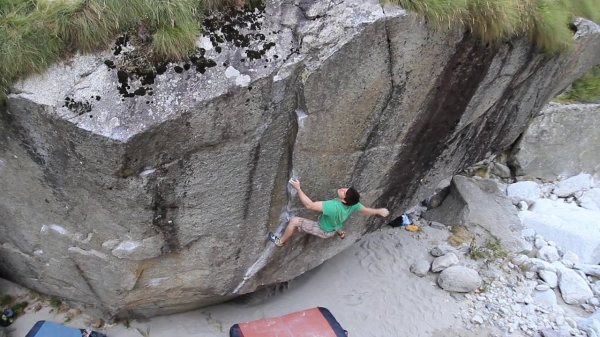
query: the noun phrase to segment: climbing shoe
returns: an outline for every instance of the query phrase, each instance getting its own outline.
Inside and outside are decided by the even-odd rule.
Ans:
[[[281,247],[283,246],[283,243],[281,243],[280,238],[273,233],[271,232],[269,232],[268,236],[270,241],[274,243],[276,246]]]

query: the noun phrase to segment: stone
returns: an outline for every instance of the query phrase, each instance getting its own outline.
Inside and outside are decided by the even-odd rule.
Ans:
[[[543,281],[547,283],[550,288],[556,288],[558,284],[558,277],[556,273],[554,272],[549,271],[545,270],[538,270],[538,275]]]
[[[499,191],[493,180],[485,179],[478,180],[457,175],[453,177],[450,187],[451,191],[449,195],[441,206],[423,213],[423,217],[428,220],[465,226],[476,233],[488,238],[499,240],[502,248],[508,252],[519,253],[531,250],[531,245],[520,236],[522,228],[515,209],[505,195]]]
[[[590,264],[597,264],[600,260],[600,219],[595,212],[574,205],[546,199],[539,199],[532,205],[528,211],[523,211],[519,212],[519,216],[522,220],[525,227],[533,228],[544,237],[555,242],[566,251],[573,251],[579,258],[581,263]]]
[[[512,261],[515,265],[520,266],[526,263],[529,259],[526,255],[522,254],[517,254],[512,257]]]
[[[543,329],[539,330],[540,336],[543,337],[562,337],[562,334],[558,331],[556,331],[550,328],[545,328],[547,329]]]
[[[539,199],[541,191],[539,184],[533,181],[521,181],[516,183],[510,184],[507,189],[507,197],[515,197],[519,200],[532,201]]]
[[[433,247],[430,251],[431,256],[439,257],[447,254],[448,253],[455,253],[458,257],[458,253],[456,249],[456,248],[446,244],[441,244],[443,245],[437,245]]]
[[[116,87],[126,68],[109,69],[110,62],[119,67],[128,58],[109,51],[73,55],[40,74],[15,82],[0,109],[0,230],[1,234],[0,258],[16,283],[38,292],[72,300],[86,312],[103,317],[150,317],[201,308],[301,275],[347,248],[349,242],[295,234],[287,245],[295,254],[280,253],[265,241],[268,231],[282,231],[287,214],[314,217],[286,187],[290,172],[301,177],[304,190],[316,201],[335,197],[333,188],[352,185],[359,189],[365,206],[387,205],[391,218],[352,216],[346,223],[357,236],[376,230],[434,192],[440,181],[511,145],[548,101],[595,65],[600,46],[597,26],[577,18],[573,49],[549,59],[523,36],[484,49],[476,36],[459,30],[435,30],[397,6],[383,6],[376,0],[333,1],[268,1],[259,19],[265,37],[265,41],[252,40],[252,48],[271,47],[258,59],[242,63],[248,49],[227,41],[205,51],[205,58],[218,66],[185,70],[185,63],[168,63],[149,85],[146,78],[131,73],[126,86]],[[502,232],[521,232],[515,214],[497,223],[493,218],[484,222]],[[205,47],[211,39],[205,35],[196,44]],[[244,28],[241,34],[262,35]]]
[[[420,260],[413,263],[410,267],[410,272],[411,272],[420,277],[423,277],[427,275],[431,267],[431,263],[425,260]]]
[[[574,194],[579,191],[590,189],[593,185],[593,179],[591,174],[581,174],[577,175],[556,183],[556,186],[553,193],[560,197],[568,197]]]
[[[444,269],[440,274],[438,278],[438,284],[443,289],[450,292],[461,292],[463,293],[472,291],[479,288],[482,283],[482,279],[475,270],[467,267],[455,265]]]
[[[450,252],[442,256],[438,257],[432,262],[431,269],[432,272],[439,272],[451,266],[455,265],[459,263],[459,261],[457,257],[454,253]]]
[[[519,200],[518,206],[519,210],[524,211],[522,210],[527,210],[529,207],[526,201],[521,200],[520,202]]]
[[[584,192],[582,196],[578,198],[579,206],[593,211],[600,212],[600,188],[593,188]]]
[[[554,181],[561,177],[572,177],[582,172],[597,172],[597,167],[600,154],[597,144],[600,143],[600,105],[596,104],[589,105],[585,104],[549,104],[538,116],[533,119],[531,124],[521,139],[514,147],[510,159],[515,167],[517,174],[533,176],[549,181]],[[599,178],[597,173],[594,178]]]
[[[556,304],[557,306],[557,300],[556,295],[554,291],[549,289],[550,290],[544,290],[534,291],[533,296],[533,298],[537,304],[543,307],[548,309],[553,308]]]
[[[557,250],[555,246],[548,245],[541,248],[539,250],[536,255],[538,258],[548,262],[553,262],[559,260],[560,257]]]
[[[471,322],[478,324],[483,324],[484,321],[482,317],[478,315],[476,315],[472,317]]]
[[[447,228],[446,225],[443,224],[439,222],[433,221],[432,220],[429,224],[429,226],[436,229],[443,230]]]
[[[569,261],[573,264],[578,264],[579,262],[579,257],[574,252],[570,251],[566,251],[563,255],[562,258],[563,264],[565,260],[568,261]]]
[[[587,335],[588,336],[600,336],[600,321],[596,319],[590,318],[586,318],[576,317],[572,319],[577,323],[577,328],[580,330],[584,331]]]
[[[575,269],[580,270],[587,275],[595,276],[596,277],[600,277],[600,265],[580,264],[576,264],[572,267]]]
[[[578,304],[585,303],[589,298],[593,297],[593,293],[585,280],[574,271],[570,269],[563,269],[558,271],[559,279],[558,284],[563,300],[568,304]]]
[[[507,166],[501,163],[496,162],[492,162],[490,166],[490,173],[497,176],[501,178],[510,178],[511,176],[510,168]]]
[[[536,234],[535,230],[531,228],[526,228],[522,230],[521,234],[524,239],[529,240],[534,240],[534,238]]]

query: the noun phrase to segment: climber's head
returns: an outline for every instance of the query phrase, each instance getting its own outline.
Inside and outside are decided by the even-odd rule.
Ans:
[[[357,190],[352,187],[348,188],[341,188],[337,190],[338,198],[347,206],[352,206],[358,203],[360,199],[360,195]]]

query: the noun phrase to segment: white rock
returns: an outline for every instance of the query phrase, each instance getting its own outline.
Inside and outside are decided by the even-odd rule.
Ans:
[[[526,255],[522,254],[518,254],[512,257],[512,261],[515,265],[520,266],[526,263],[529,259]]]
[[[540,248],[537,254],[537,257],[545,261],[549,262],[553,262],[559,260],[560,257],[556,248],[556,247],[549,244],[549,245]]]
[[[455,265],[459,263],[459,261],[457,257],[454,253],[450,252],[442,256],[435,258],[431,266],[431,271],[434,272],[439,272],[451,266]]]
[[[576,192],[591,188],[593,184],[592,176],[588,174],[581,174],[569,178],[563,181],[558,182],[554,190],[554,194],[560,197],[568,197]]]
[[[549,271],[545,270],[541,270],[537,272],[539,276],[550,288],[556,288],[558,283],[558,277],[556,273],[554,272]]]
[[[470,292],[480,287],[483,281],[476,271],[467,267],[455,265],[444,269],[440,274],[438,278],[438,283],[443,290],[454,292]]]
[[[580,270],[587,275],[595,276],[596,277],[600,277],[600,265],[582,264],[576,264],[572,267],[575,269]]]
[[[479,324],[482,324],[484,321],[482,317],[478,315],[475,315],[471,320],[471,322]]]
[[[528,240],[533,240],[536,234],[535,230],[532,228],[524,228],[521,233],[522,237]]]
[[[536,182],[532,181],[522,181],[508,185],[506,193],[508,197],[516,197],[520,200],[535,200],[539,198],[541,193],[540,186]]]
[[[416,275],[420,277],[423,277],[427,275],[430,269],[431,265],[428,261],[424,260],[419,260],[421,261],[417,261],[410,266],[410,271]]]
[[[572,270],[566,268],[558,271],[559,279],[558,286],[561,292],[563,300],[568,304],[579,304],[584,303],[593,296],[593,293],[586,281],[579,274]]]

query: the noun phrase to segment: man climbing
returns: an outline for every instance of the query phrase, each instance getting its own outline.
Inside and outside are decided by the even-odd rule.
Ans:
[[[279,237],[273,233],[269,233],[269,239],[280,247],[291,237],[296,227],[301,231],[324,238],[330,238],[336,233],[344,240],[345,234],[341,229],[343,223],[353,212],[358,211],[362,214],[369,215],[378,215],[384,217],[389,216],[389,211],[385,208],[380,208],[376,209],[365,207],[359,203],[360,195],[354,188],[341,188],[337,189],[337,198],[326,201],[320,201],[314,202],[301,190],[299,180],[292,179],[288,182],[298,193],[299,199],[306,208],[321,213],[317,222],[299,217],[293,217],[289,222],[284,232],[283,236]]]

